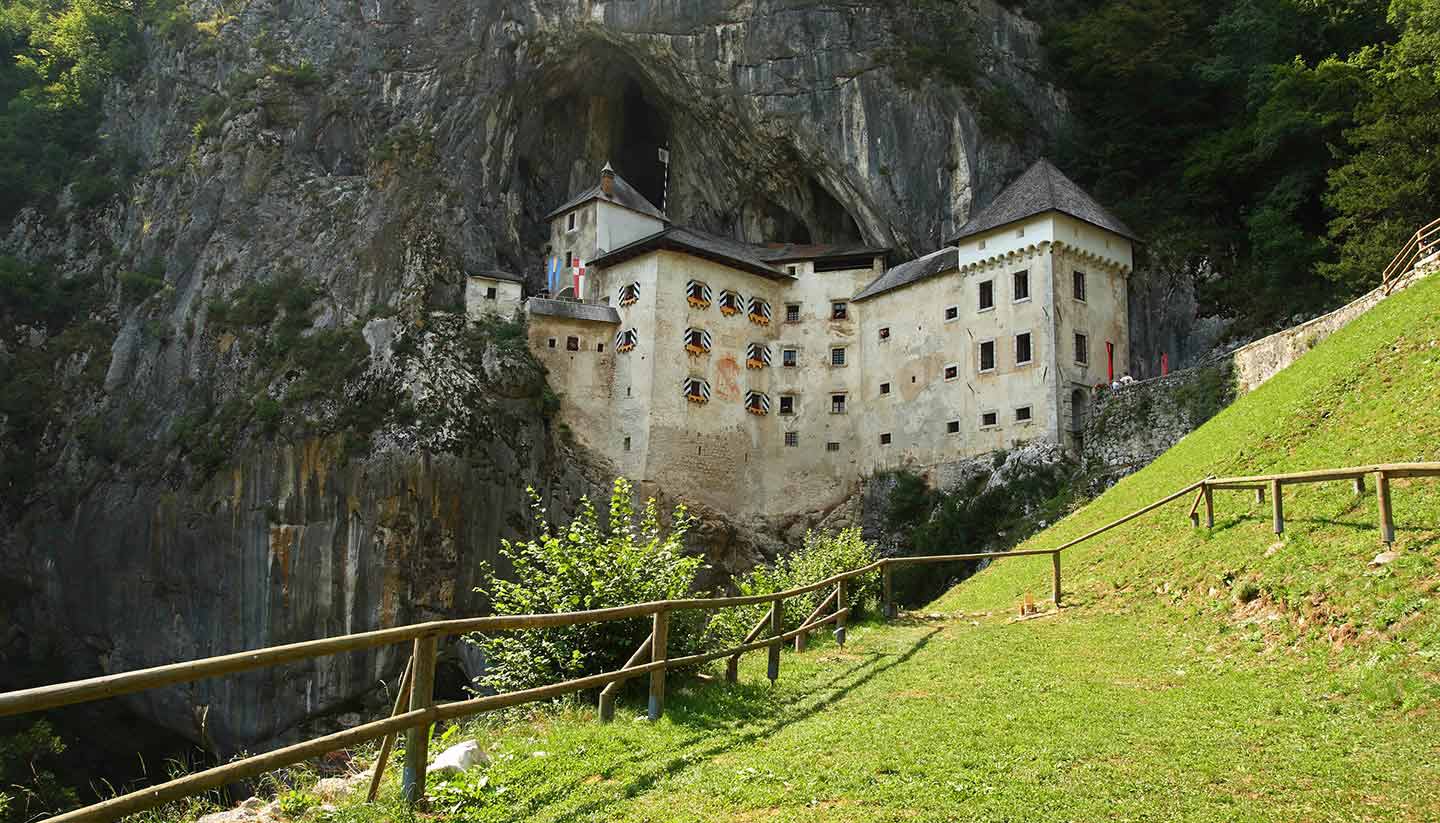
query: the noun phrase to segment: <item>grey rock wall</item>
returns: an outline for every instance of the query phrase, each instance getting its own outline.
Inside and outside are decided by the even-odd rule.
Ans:
[[[1225,407],[1234,398],[1234,368],[1228,358],[1164,376],[1113,388],[1095,389],[1084,433],[1082,463],[1093,482],[1102,487],[1147,465]]]

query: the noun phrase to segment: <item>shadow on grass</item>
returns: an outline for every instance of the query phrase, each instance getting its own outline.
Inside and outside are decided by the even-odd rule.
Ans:
[[[934,627],[902,653],[871,652],[860,656],[857,662],[803,693],[787,699],[777,699],[772,686],[762,683],[711,683],[700,689],[678,691],[667,703],[667,716],[674,724],[705,731],[667,745],[667,753],[640,748],[621,760],[606,764],[605,772],[612,772],[668,754],[667,758],[654,763],[608,797],[587,802],[572,808],[551,808],[571,794],[585,779],[570,780],[528,796],[522,810],[511,796],[508,810],[527,820],[542,810],[556,811],[561,819],[577,819],[600,812],[644,793],[660,781],[707,760],[767,738],[836,704],[857,688],[881,674],[912,659],[942,628]]]

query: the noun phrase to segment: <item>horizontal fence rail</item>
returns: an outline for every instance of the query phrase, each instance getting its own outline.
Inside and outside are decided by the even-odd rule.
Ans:
[[[24,714],[317,657],[410,642],[414,649],[400,681],[391,717],[198,772],[50,818],[58,823],[110,821],[363,743],[384,740],[367,795],[373,801],[391,746],[402,731],[407,737],[403,792],[411,802],[423,799],[429,728],[435,723],[600,687],[599,715],[605,722],[613,718],[615,693],[622,682],[650,675],[650,719],[663,714],[666,671],[727,659],[726,680],[735,681],[741,655],[766,648],[769,654],[767,675],[773,682],[779,675],[781,646],[791,641],[803,652],[806,638],[820,627],[834,624],[835,640],[843,646],[851,610],[847,589],[850,580],[879,571],[883,577],[882,610],[886,618],[895,616],[892,570],[903,566],[1050,555],[1052,559],[1053,604],[1061,606],[1061,553],[1194,492],[1189,518],[1198,526],[1198,507],[1205,505],[1207,526],[1214,526],[1214,490],[1254,490],[1261,503],[1269,490],[1276,534],[1283,532],[1283,486],[1351,480],[1357,493],[1365,493],[1365,477],[1375,476],[1382,543],[1394,544],[1390,479],[1440,476],[1440,463],[1394,463],[1334,469],[1201,480],[1055,548],[1014,551],[886,558],[808,585],[770,594],[669,600],[578,612],[496,616],[431,622],[272,647],[0,694],[0,716]],[[547,628],[641,618],[652,618],[653,631],[620,669],[539,687],[438,705],[432,702],[437,640],[456,635]],[[771,607],[738,645],[724,650],[670,657],[668,647],[669,616],[676,611],[705,610],[767,604]],[[784,600],[824,589],[830,590],[801,625],[787,631],[783,629]]]
[[[1423,227],[1413,234],[1384,271],[1382,277],[1382,285],[1388,294],[1396,283],[1408,274],[1418,260],[1440,250],[1440,218]]]

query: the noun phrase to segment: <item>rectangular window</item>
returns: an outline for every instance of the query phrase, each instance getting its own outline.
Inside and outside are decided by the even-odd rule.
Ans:
[[[548,347],[552,349],[556,348],[557,344],[556,338],[548,338]]]
[[[840,443],[831,441],[826,443],[826,452],[840,452]]]
[[[1031,336],[1028,332],[1016,335],[1016,361],[1017,365],[1022,365],[1031,362],[1032,356]]]
[[[833,394],[831,397],[831,414],[846,414],[846,394]]]
[[[786,304],[786,322],[791,323],[799,322],[801,318],[801,308],[800,304],[792,304]]]
[[[959,316],[959,310],[958,306],[950,306],[945,308],[944,313],[944,318],[946,322],[949,322],[957,320]]]
[[[796,367],[798,363],[798,350],[792,348],[782,350],[782,366],[790,368]]]
[[[947,421],[946,428],[947,426],[947,433],[952,435],[960,433],[960,421],[957,420]]]
[[[623,441],[623,447],[624,451],[630,451],[632,446],[632,437],[626,436]]]
[[[798,446],[798,432],[791,431],[784,434],[784,443],[786,447],[794,447]]]
[[[892,435],[889,433],[881,433],[879,440],[881,445],[890,445],[892,442]]]
[[[886,382],[880,384],[879,391],[880,395],[889,395],[891,392],[891,383]]]
[[[566,342],[566,351],[579,351],[580,347],[579,338],[574,336],[568,336]]]
[[[887,342],[890,338],[890,327],[881,327],[878,331],[878,337],[880,342]]]
[[[979,283],[979,294],[978,307],[979,311],[985,311],[994,308],[994,280],[987,280]]]
[[[944,367],[944,378],[946,382],[957,380],[959,377],[959,364],[949,364]]]
[[[779,399],[779,414],[788,416],[794,414],[795,406],[795,400],[794,396],[782,395]]]
[[[1015,414],[1016,420],[1018,422],[1028,422],[1032,420],[1032,408],[1029,406],[1016,408]]]
[[[990,428],[998,426],[998,412],[990,411],[982,413],[981,418],[981,428]]]
[[[1086,277],[1085,273],[1077,270],[1073,272],[1074,297],[1077,301],[1084,302],[1086,301],[1087,288]]]
[[[605,343],[601,342],[602,343],[597,343],[597,352],[604,352]]]
[[[1089,361],[1088,348],[1088,335],[1081,333],[1075,333],[1074,337],[1075,355],[1075,362],[1080,365],[1088,365]]]
[[[491,300],[497,299],[497,287],[487,287],[485,294],[485,298]]]
[[[832,302],[832,320],[844,320],[848,318],[848,304],[845,302]]]
[[[791,264],[786,266],[787,273],[790,277],[795,278],[799,276],[799,264]]]
[[[994,371],[996,366],[995,357],[995,341],[983,341],[979,348],[979,369],[981,373]]]
[[[846,365],[846,349],[843,347],[833,347],[831,350],[831,365],[837,367]]]
[[[1013,298],[1015,302],[1021,302],[1030,298],[1029,287],[1029,272],[1026,270],[1017,272],[1012,275],[1013,287]]]
[[[577,226],[577,215],[575,212],[571,212],[567,217],[567,232],[572,232],[576,230]]]

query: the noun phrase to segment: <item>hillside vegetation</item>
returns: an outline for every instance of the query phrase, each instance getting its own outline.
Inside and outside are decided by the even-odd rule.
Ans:
[[[825,640],[803,655],[785,654],[778,684],[765,681],[763,654],[747,659],[738,686],[690,681],[675,688],[664,721],[645,723],[638,693],[607,727],[585,706],[484,719],[444,732],[445,743],[475,734],[491,752],[491,765],[431,782],[432,818],[458,821],[651,820],[1434,820],[1440,813],[1440,654],[1440,483],[1406,480],[1393,485],[1400,558],[1379,567],[1374,491],[1358,499],[1348,482],[1288,489],[1285,539],[1271,534],[1269,512],[1245,492],[1218,493],[1216,529],[1192,529],[1180,502],[1065,553],[1067,608],[1019,623],[1011,617],[1024,594],[1048,595],[1049,563],[1042,557],[1005,560],[964,583],[919,614],[857,627],[843,650]],[[1056,546],[1205,476],[1440,459],[1440,277],[1392,298],[1214,419],[1153,464],[1022,547]],[[402,816],[393,767],[384,807],[307,812],[307,820],[356,820]]]

